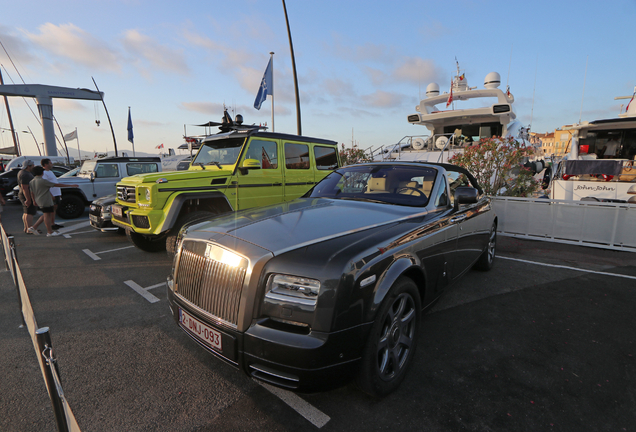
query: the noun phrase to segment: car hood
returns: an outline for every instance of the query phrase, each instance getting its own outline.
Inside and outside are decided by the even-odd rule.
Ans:
[[[223,236],[240,239],[270,251],[275,255],[300,247],[304,247],[321,241],[396,223],[417,217],[421,217],[427,214],[426,209],[385,204],[317,198],[301,198],[288,203],[246,210],[198,224],[190,229],[188,233],[200,238],[205,237],[224,244]]]
[[[87,184],[91,183],[91,180],[87,178],[81,177],[67,177],[65,178],[59,178],[57,179],[57,183],[62,184],[74,184],[72,185],[78,184],[76,185],[83,184]]]
[[[232,175],[232,170],[223,168],[224,169],[219,169],[215,166],[206,166],[205,170],[198,169],[177,171],[169,171],[145,174],[140,174],[133,176],[123,178],[121,182],[128,185],[144,183],[154,183],[159,179],[166,179],[168,184],[172,182],[191,181],[203,178],[207,178],[228,177]]]

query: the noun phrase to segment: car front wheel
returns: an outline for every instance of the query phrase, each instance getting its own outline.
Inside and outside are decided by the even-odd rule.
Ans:
[[[85,204],[83,200],[79,197],[75,195],[63,195],[57,209],[57,214],[60,218],[67,219],[74,219],[80,217],[84,212],[85,208]]]
[[[144,251],[149,252],[157,252],[164,251],[166,246],[165,240],[165,236],[160,236],[156,237],[150,236],[146,236],[127,229],[126,234],[129,240],[138,248]]]
[[[373,396],[384,397],[398,388],[405,376],[414,356],[417,343],[417,336],[421,313],[421,302],[417,286],[410,278],[399,278],[389,292],[381,305],[376,319],[372,327],[364,351],[360,370],[357,379],[357,385],[363,391]]]

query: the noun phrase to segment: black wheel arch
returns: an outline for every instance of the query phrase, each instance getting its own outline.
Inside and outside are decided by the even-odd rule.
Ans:
[[[402,277],[406,277],[412,280],[417,285],[420,296],[421,303],[425,305],[426,285],[427,278],[425,270],[420,266],[420,262],[415,257],[406,255],[398,258],[393,261],[382,274],[378,276],[378,281],[373,292],[373,296],[365,313],[365,322],[373,321],[378,310],[385,298],[396,281]]]
[[[233,210],[227,196],[220,192],[210,192],[208,193],[184,193],[177,196],[173,201],[169,211],[163,224],[162,231],[167,231],[172,228],[180,217],[193,211],[210,211],[213,209],[218,209],[218,213],[225,213]]]

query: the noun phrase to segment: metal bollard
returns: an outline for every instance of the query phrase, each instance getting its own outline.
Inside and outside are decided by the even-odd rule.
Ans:
[[[40,360],[45,365],[44,370],[45,382],[51,401],[56,421],[58,432],[68,432],[68,427],[62,401],[58,393],[57,389],[51,368],[54,368],[59,377],[59,372],[56,361],[54,357],[50,334],[48,326],[39,329],[35,332],[38,348],[38,352],[44,357]]]

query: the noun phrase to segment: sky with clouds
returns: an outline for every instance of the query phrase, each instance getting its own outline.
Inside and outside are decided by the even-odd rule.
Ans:
[[[364,149],[398,142],[403,136],[427,134],[426,128],[406,123],[431,81],[447,92],[457,61],[470,86],[483,87],[483,78],[493,70],[501,74],[503,88],[507,83],[516,99],[515,108],[519,119],[537,132],[546,132],[569,123],[616,116],[625,102],[613,97],[632,95],[636,82],[636,58],[632,51],[636,0],[592,1],[538,1],[531,2],[450,0],[441,2],[403,0],[398,2],[381,1],[287,0],[299,85],[303,134],[335,140],[350,146],[353,140]],[[0,22],[0,65],[5,84],[23,83],[94,89],[93,78],[104,95],[120,152],[133,149],[127,138],[127,115],[130,106],[137,152],[157,153],[157,145],[175,148],[184,142],[182,137],[206,132],[194,125],[221,119],[224,105],[243,116],[247,124],[271,123],[271,103],[269,98],[258,111],[253,105],[270,53],[274,51],[275,131],[295,134],[297,129],[292,65],[282,0],[195,1],[184,2],[133,0],[59,0],[53,3],[35,0],[3,4]],[[90,101],[53,99],[54,114],[64,134],[77,129],[81,149],[93,152],[113,151],[113,141],[103,105]],[[44,141],[33,99],[8,98],[24,154],[37,154],[35,141]],[[0,147],[12,146],[5,106],[0,103]],[[77,141],[70,141],[71,155],[77,156]]]

